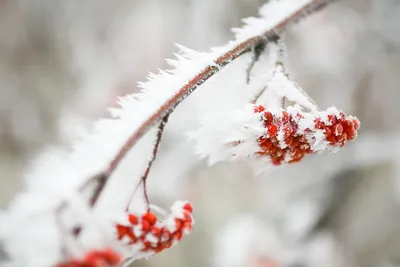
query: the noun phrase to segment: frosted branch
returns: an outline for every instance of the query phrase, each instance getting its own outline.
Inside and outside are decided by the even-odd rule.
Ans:
[[[296,23],[313,13],[320,10],[333,0],[288,0],[284,1],[273,1],[260,8],[261,18],[251,18],[244,20],[247,24],[242,29],[235,29],[236,35],[236,40],[223,47],[215,48],[211,53],[198,53],[183,47],[179,46],[187,58],[177,55],[178,60],[167,60],[170,64],[177,68],[166,72],[161,70],[159,75],[150,74],[147,82],[138,84],[144,90],[130,101],[125,101],[121,107],[134,114],[143,114],[145,110],[145,115],[138,117],[136,121],[131,123],[136,126],[131,135],[115,155],[105,171],[99,175],[104,175],[108,179],[128,152],[145,133],[168,113],[170,113],[185,99],[201,85],[235,59],[257,47],[261,47],[263,43],[276,42],[279,38],[279,34],[292,24]],[[164,91],[162,97],[155,95],[160,93],[160,87]]]
[[[47,157],[39,158],[37,168],[27,174],[27,190],[12,203],[10,211],[1,218],[5,222],[0,231],[1,236],[11,260],[10,266],[49,266],[61,260],[60,266],[66,267],[73,266],[74,262],[84,265],[94,260],[108,266],[119,264],[127,257],[140,258],[157,253],[173,245],[189,233],[194,222],[192,215],[193,210],[189,202],[177,202],[162,220],[149,211],[150,207],[146,191],[146,181],[153,163],[156,157],[167,120],[176,107],[209,79],[245,53],[254,52],[253,61],[247,71],[249,81],[251,71],[266,47],[272,42],[276,43],[281,33],[291,25],[324,7],[332,1],[326,0],[283,0],[269,2],[260,9],[261,18],[250,18],[245,20],[246,25],[240,29],[235,29],[236,39],[224,46],[213,49],[207,53],[199,53],[181,46],[182,55],[176,55],[177,59],[167,61],[174,69],[148,75],[148,81],[138,84],[142,90],[139,94],[126,96],[119,100],[120,107],[110,110],[113,119],[104,119],[97,122],[92,131],[83,134],[72,146],[72,151],[51,151]],[[277,120],[262,124],[263,114],[254,111],[254,105],[245,112],[239,112],[231,127],[239,125],[238,136],[228,136],[236,149],[241,149],[235,155],[260,154],[258,149],[268,157],[274,157],[278,154],[270,151],[271,147],[265,148],[267,141],[274,141],[280,152],[285,150],[289,156],[289,142],[294,134],[301,135],[305,145],[316,145],[306,137],[314,138],[317,131],[322,141],[330,141],[329,145],[341,144],[345,142],[342,132],[326,135],[326,129],[332,126],[320,116],[311,118],[321,119],[321,130],[314,125],[301,128],[303,121],[301,117],[294,123],[283,122],[285,113],[279,110],[272,114]],[[143,184],[147,210],[144,214],[121,209],[113,212],[122,214],[123,220],[97,220],[97,209],[101,201],[103,192],[109,190],[116,179],[109,180],[129,153],[136,158],[131,177],[123,181],[124,188],[133,188],[138,182]],[[61,257],[60,247],[63,243],[63,236],[55,225],[54,218],[60,210],[67,211],[68,215],[63,217],[72,240],[83,244],[78,254],[73,257]],[[289,99],[293,91],[299,104],[315,112],[315,104],[293,83],[278,64],[274,74],[274,79],[286,88],[281,94]],[[295,126],[310,133],[294,131],[284,141],[273,135],[269,128],[276,128],[277,133],[284,132],[286,126]],[[280,158],[278,163],[294,161],[311,151],[307,151],[301,154],[295,154],[289,158]],[[125,199],[124,192],[119,192],[119,204],[129,202],[130,191]],[[103,222],[114,225],[100,234],[98,230]],[[120,245],[109,248],[109,237]],[[42,229],[48,236],[35,236]],[[30,202],[39,203],[35,207],[25,204]],[[122,253],[127,247],[129,251],[128,257]],[[297,113],[305,117],[310,114]],[[102,241],[96,243],[96,238]]]

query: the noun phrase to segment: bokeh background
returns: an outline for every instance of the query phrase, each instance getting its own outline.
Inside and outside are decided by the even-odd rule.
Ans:
[[[288,66],[293,76],[323,109],[333,105],[359,117],[363,125],[357,141],[336,154],[311,157],[298,164],[275,170],[267,174],[255,176],[250,167],[239,163],[221,163],[210,167],[191,153],[190,146],[180,142],[187,121],[195,120],[189,107],[179,110],[167,133],[154,172],[149,177],[149,193],[154,202],[166,207],[176,199],[190,199],[196,208],[196,223],[194,232],[179,245],[148,260],[135,262],[132,266],[215,267],[317,267],[383,267],[400,266],[400,145],[399,130],[400,114],[398,85],[400,81],[400,2],[393,0],[341,0],[293,27],[284,36],[288,49]],[[16,193],[23,188],[22,174],[29,163],[44,148],[56,145],[67,145],[77,126],[89,127],[96,118],[107,116],[106,107],[115,105],[118,96],[139,91],[135,83],[144,79],[148,72],[168,67],[164,60],[179,50],[172,44],[177,43],[205,52],[211,47],[222,45],[232,38],[231,28],[241,26],[241,18],[257,15],[257,9],[266,1],[256,0],[91,0],[87,1],[21,0],[0,0],[0,204],[4,208]],[[175,167],[183,164],[189,166],[182,171]]]

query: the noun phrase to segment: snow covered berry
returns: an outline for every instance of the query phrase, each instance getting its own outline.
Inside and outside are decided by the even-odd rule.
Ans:
[[[106,248],[101,250],[93,250],[86,253],[82,258],[78,259],[70,259],[64,262],[58,264],[54,267],[107,267],[118,266],[121,262],[121,257],[119,253],[109,248]]]
[[[127,214],[125,223],[119,223],[115,224],[117,239],[127,244],[132,246],[133,249],[149,255],[158,253],[170,247],[182,239],[185,234],[189,234],[191,232],[194,221],[192,216],[193,208],[189,202],[177,201],[172,207],[170,213],[162,221],[153,213],[149,211],[142,215]]]
[[[321,151],[342,147],[349,141],[354,140],[357,134],[360,124],[359,120],[352,116],[348,116],[343,112],[333,107],[324,111],[308,113],[302,111],[291,107],[286,110],[281,110],[277,112],[272,112],[267,110],[262,106],[254,106],[254,112],[259,114],[264,127],[264,133],[258,137],[259,150],[255,153],[260,156],[267,156],[271,158],[271,162],[275,165],[280,165],[285,162],[288,163],[299,162],[304,156]]]

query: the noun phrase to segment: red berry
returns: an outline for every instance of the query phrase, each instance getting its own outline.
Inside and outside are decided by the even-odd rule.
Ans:
[[[258,105],[254,107],[254,112],[259,113],[264,111],[265,109],[263,106],[259,105]]]
[[[282,118],[281,120],[283,124],[285,124],[289,122],[290,117],[289,113],[288,113],[285,111],[283,111],[282,114]]]
[[[136,234],[134,234],[132,229],[130,229],[127,234],[128,238],[129,236],[130,242],[128,243],[132,244],[135,243],[137,239],[135,235]]]
[[[148,251],[152,248],[151,244],[152,245],[149,241],[145,241],[143,242],[144,248],[143,247],[142,251]]]
[[[181,229],[183,224],[183,222],[179,219],[175,219],[175,222],[177,230]]]
[[[273,116],[271,112],[264,112],[265,123],[268,124],[272,123],[273,119]]]
[[[277,134],[278,129],[276,125],[272,124],[271,124],[267,126],[268,133],[271,137],[275,137]]]
[[[190,230],[192,226],[192,222],[190,221],[185,221],[183,225],[184,230],[185,229],[189,229]]]
[[[294,130],[292,126],[288,125],[284,126],[284,138],[287,138],[293,134]]]
[[[157,237],[158,238],[160,237],[162,233],[161,229],[157,227],[153,227],[151,231],[153,235]]]
[[[317,129],[324,129],[325,127],[325,126],[324,122],[320,121],[322,120],[318,118],[314,120],[314,127]]]
[[[357,134],[355,130],[349,130],[347,133],[347,140],[353,140],[356,136]]]
[[[167,242],[166,240],[165,247],[166,248],[170,248],[171,247],[173,243],[172,240],[168,240]]]
[[[345,143],[347,140],[347,133],[344,133],[340,136],[336,137],[336,141],[338,142],[341,147],[343,147]]]
[[[183,221],[186,222],[192,222],[192,218],[189,213],[186,213],[185,212]]]
[[[150,225],[154,225],[156,223],[157,219],[157,218],[154,214],[150,212],[146,212],[142,217],[142,219],[148,222],[149,222]]]
[[[111,249],[105,249],[103,253],[103,256],[107,263],[113,265],[117,264],[121,262],[121,257],[118,253]]]
[[[260,137],[259,140],[260,145],[263,150],[267,150],[271,148],[272,144],[272,143],[268,138],[264,137]]]
[[[142,229],[145,233],[149,232],[151,230],[151,226],[149,222],[145,220],[144,219],[141,223]]]
[[[161,246],[156,246],[158,247],[154,248],[154,251],[157,253],[161,252],[164,248]]]
[[[179,241],[182,239],[183,235],[182,231],[178,231],[173,234],[173,238]]]
[[[276,153],[277,148],[274,144],[273,146],[270,146],[272,147],[268,150],[266,152],[271,155]]]
[[[189,203],[185,203],[185,206],[184,204],[183,209],[189,212],[190,213],[194,212],[193,211],[193,208],[191,204]]]
[[[129,214],[128,217],[128,221],[133,225],[137,225],[138,223],[138,218],[133,214]]]
[[[120,240],[126,235],[128,231],[127,232],[127,227],[119,224],[116,225],[117,234],[118,232],[117,239]]]
[[[333,135],[329,135],[331,136],[326,137],[326,140],[331,144],[329,145],[334,145],[336,142],[335,136]]]
[[[293,142],[294,138],[291,136],[288,137],[284,139],[286,140],[284,140],[286,145],[288,145],[290,147]]]
[[[333,131],[332,132],[332,127],[326,127],[324,133],[326,137],[331,136]]]
[[[335,136],[343,135],[342,134],[344,129],[341,123],[338,123],[334,125],[333,128],[333,132]]]
[[[84,258],[83,261],[84,262],[86,266],[96,266],[100,265],[103,261],[102,256],[100,251],[92,251],[88,253],[87,253]]]
[[[331,125],[332,125],[336,124],[337,120],[337,118],[333,115],[328,115],[328,120],[330,124]]]
[[[293,141],[291,145],[291,147],[297,147],[300,143],[300,137],[295,137],[294,136]]]

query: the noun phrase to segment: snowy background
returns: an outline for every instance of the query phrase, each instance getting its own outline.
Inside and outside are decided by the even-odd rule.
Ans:
[[[205,160],[198,160],[185,134],[198,126],[197,115],[217,108],[235,106],[245,75],[244,70],[250,55],[242,57],[216,80],[210,80],[201,93],[195,93],[171,116],[159,156],[149,177],[148,188],[151,200],[161,206],[168,207],[176,199],[189,199],[194,205],[196,222],[194,230],[181,244],[146,261],[135,262],[133,266],[216,267],[321,267],[386,267],[400,265],[400,174],[399,169],[400,142],[398,130],[400,119],[399,97],[400,67],[400,4],[394,0],[343,0],[312,16],[291,29],[284,35],[288,48],[289,68],[298,82],[323,109],[333,105],[359,118],[363,124],[357,141],[334,155],[325,154],[307,158],[298,164],[281,168],[257,177],[247,165],[235,163],[220,163],[208,168]],[[77,126],[89,127],[95,118],[107,116],[106,107],[115,105],[118,96],[137,91],[136,82],[143,80],[148,72],[167,67],[164,60],[178,50],[173,44],[178,43],[203,52],[213,46],[222,45],[233,38],[229,28],[241,26],[240,18],[257,15],[257,9],[265,2],[260,0],[158,0],[76,1],[25,0],[15,1],[0,0],[0,203],[3,208],[22,187],[21,174],[39,151],[51,144],[66,145]],[[129,177],[129,168],[124,168],[119,175]]]

